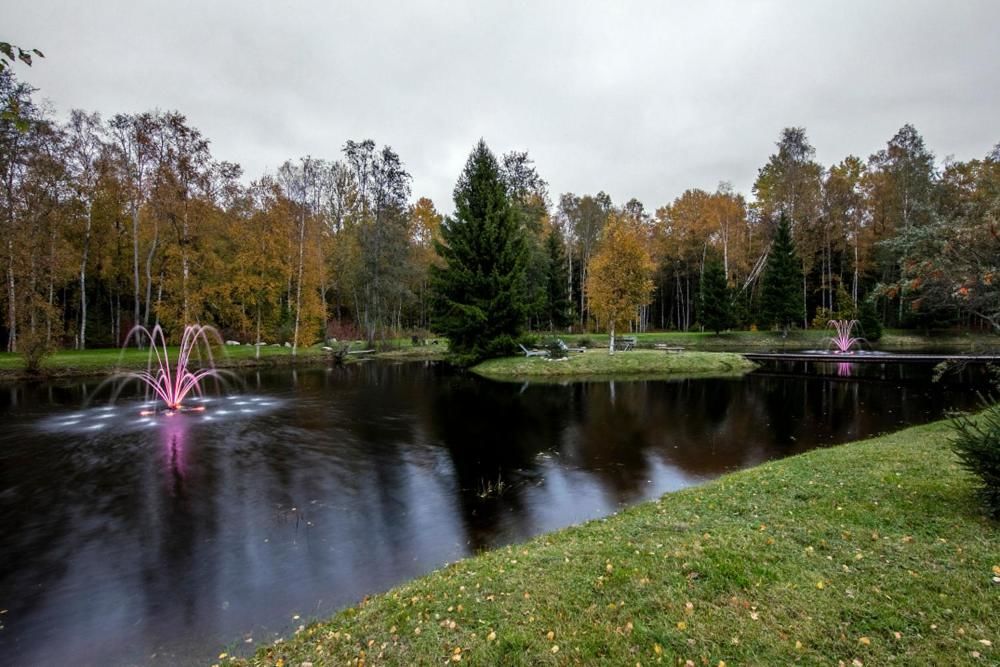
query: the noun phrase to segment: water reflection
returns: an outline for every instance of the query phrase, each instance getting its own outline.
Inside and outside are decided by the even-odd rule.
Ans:
[[[203,664],[231,641],[248,649],[297,624],[291,617],[323,614],[480,549],[519,540],[768,459],[936,418],[947,408],[973,405],[976,377],[971,369],[941,385],[929,384],[929,370],[860,363],[847,379],[836,364],[774,365],[742,379],[574,383],[551,385],[493,383],[428,364],[366,364],[338,368],[246,374],[247,393],[210,399],[205,412],[139,417],[139,402],[79,409],[95,386],[88,383],[15,384],[0,387],[0,563],[1,652],[17,664]]]

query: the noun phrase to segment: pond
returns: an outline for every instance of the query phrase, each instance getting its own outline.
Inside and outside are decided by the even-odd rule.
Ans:
[[[0,654],[11,664],[208,664],[224,646],[244,653],[320,616],[475,552],[611,513],[625,506],[765,461],[936,419],[952,408],[972,408],[984,377],[971,368],[932,384],[930,367],[890,365],[776,364],[739,378],[530,384],[490,382],[437,364],[366,362],[345,367],[245,372],[231,390],[204,402],[204,412],[142,417],[141,396],[123,396],[111,407],[92,381],[0,385]]]

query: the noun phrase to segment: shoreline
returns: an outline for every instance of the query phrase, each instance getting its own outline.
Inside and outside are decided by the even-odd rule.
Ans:
[[[480,376],[495,380],[532,380],[641,379],[653,377],[737,375],[754,370],[758,366],[737,353],[693,351],[673,352],[645,349],[636,349],[626,352],[620,351],[610,356],[606,349],[589,349],[582,353],[572,352],[564,359],[551,359],[543,357],[509,357],[485,361],[469,369]]]
[[[773,461],[642,503],[612,515],[458,561],[339,612],[331,618],[315,621],[244,658],[221,654],[215,665],[259,666],[354,663],[400,665],[458,662],[477,665],[516,664],[720,664],[859,663],[977,664],[977,659],[996,660],[1000,643],[1000,622],[995,605],[1000,588],[990,579],[1000,573],[1000,525],[988,519],[972,495],[972,482],[946,444],[951,430],[946,420]]]
[[[130,348],[122,355],[120,350],[102,348],[85,351],[61,351],[44,361],[42,370],[37,373],[29,373],[20,367],[20,359],[7,353],[0,357],[0,382],[43,381],[71,378],[98,378],[107,377],[121,371],[144,369],[147,365],[147,351]],[[235,347],[225,347],[226,354],[214,358],[214,367],[221,369],[271,368],[292,367],[313,367],[336,363],[332,354],[317,347],[301,348],[294,357],[288,348],[263,348],[259,359],[252,356],[252,346],[245,346],[243,350],[251,350],[250,354],[234,353]],[[427,346],[418,346],[378,352],[365,356],[348,357],[345,363],[356,363],[365,359],[403,360],[410,361],[438,361],[444,359],[444,355],[438,349]],[[177,348],[171,346],[170,351],[173,356]]]

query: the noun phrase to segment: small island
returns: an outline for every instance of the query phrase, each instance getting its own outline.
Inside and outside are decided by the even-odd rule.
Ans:
[[[536,357],[509,357],[484,361],[471,369],[476,373],[490,379],[524,379],[533,378],[578,379],[598,377],[606,379],[610,377],[626,379],[632,378],[683,375],[717,375],[740,374],[753,370],[756,366],[739,354],[726,352],[690,352],[670,353],[658,350],[634,350],[610,355],[604,350],[594,349],[560,358]]]

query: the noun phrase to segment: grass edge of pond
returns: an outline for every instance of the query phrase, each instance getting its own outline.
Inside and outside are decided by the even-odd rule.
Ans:
[[[47,380],[60,378],[109,376],[123,370],[145,369],[148,362],[148,351],[130,347],[123,351],[115,348],[98,348],[84,351],[61,350],[45,359],[41,371],[33,374],[26,371],[19,355],[0,352],[0,381]],[[333,357],[319,346],[301,347],[293,357],[288,347],[261,347],[260,359],[256,357],[254,346],[223,346],[214,359],[216,368],[234,369],[243,368],[306,367],[333,363]],[[402,361],[440,361],[446,357],[441,347],[425,345],[393,349],[368,355],[352,355],[347,358],[347,364],[373,358]],[[174,360],[178,348],[172,345],[168,350]],[[363,345],[355,343],[354,348],[360,349]]]
[[[685,351],[680,353],[641,349],[609,355],[606,350],[589,349],[582,353],[572,353],[564,359],[551,359],[544,357],[510,357],[487,360],[473,367],[472,371],[482,376],[493,379],[557,378],[605,378],[614,377],[730,374],[746,372],[757,367],[738,353],[718,352]]]
[[[409,665],[454,662],[469,664],[693,664],[883,663],[982,664],[997,660],[1000,643],[999,586],[991,581],[1000,566],[1000,525],[989,520],[976,503],[972,481],[949,449],[949,423],[945,420],[891,434],[774,461],[625,509],[610,516],[464,559],[307,626],[245,659],[227,656],[216,663],[243,665],[357,664]]]

